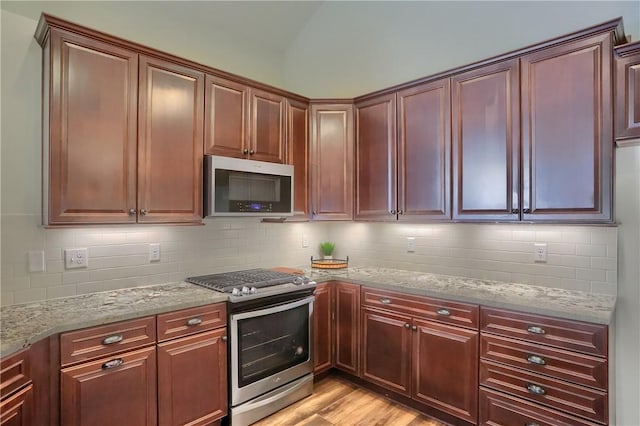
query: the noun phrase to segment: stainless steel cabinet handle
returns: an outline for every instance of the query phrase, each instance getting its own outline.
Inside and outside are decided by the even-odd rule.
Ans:
[[[107,337],[106,337],[102,340],[102,344],[105,345],[110,345],[121,342],[123,339],[123,335],[112,335]]]
[[[140,209],[140,215],[145,216],[147,215],[147,210],[145,209]]]
[[[243,149],[243,154],[248,154],[248,149],[244,148],[246,149]]]
[[[390,214],[393,215],[397,214],[396,213],[396,210],[390,210]]]
[[[196,317],[197,318],[192,318],[187,321],[186,324],[189,326],[194,326],[198,325],[202,323],[202,321],[201,319]]]
[[[315,215],[313,216],[317,215],[317,211],[313,210],[315,211],[312,211],[312,215]]]
[[[225,335],[221,337],[222,342],[223,341],[227,341],[228,339],[226,335]]]
[[[124,362],[122,358],[118,358],[106,362],[102,364],[102,369],[109,369],[117,367],[122,365]]]
[[[414,325],[410,328],[414,331],[417,331],[418,327],[415,325]]]
[[[533,334],[537,334],[541,335],[546,334],[546,332],[542,327],[536,326],[529,326],[527,329],[528,332]]]
[[[437,314],[443,316],[450,316],[451,314],[449,310],[444,308],[441,308],[436,311]]]
[[[539,356],[535,355],[528,355],[526,358],[527,361],[532,364],[541,365],[546,365],[546,363],[545,359]]]
[[[129,208],[128,215],[131,216],[135,216],[136,212],[136,210],[132,208],[130,210]]]
[[[385,304],[390,304],[392,303],[391,299],[387,298],[380,298],[380,303]]]
[[[537,395],[545,395],[546,392],[544,388],[538,385],[532,384],[531,383],[526,385],[526,389],[532,394]]]
[[[398,213],[399,215],[403,215],[404,214],[404,210],[399,210]]]
[[[405,323],[404,326],[405,328],[409,329],[410,328],[410,324],[409,323]]]
[[[512,214],[517,214],[519,213],[519,209],[514,209],[516,208],[512,209]]]
[[[249,151],[250,156],[251,155],[254,155],[255,153],[255,149],[254,151],[253,149]]]
[[[523,208],[523,213],[527,214],[531,213],[531,210],[528,208],[524,209]]]

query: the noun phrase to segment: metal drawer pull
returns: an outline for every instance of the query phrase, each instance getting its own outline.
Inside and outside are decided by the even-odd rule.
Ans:
[[[524,426],[541,426],[537,423],[531,422],[526,422],[525,421]]]
[[[198,325],[202,323],[202,321],[200,318],[196,317],[197,318],[192,318],[188,320],[186,324],[189,326],[194,326]]]
[[[444,308],[441,308],[436,311],[437,314],[443,316],[450,316],[451,314],[449,310]]]
[[[391,304],[392,302],[392,300],[388,298],[380,298],[380,302],[383,304]]]
[[[122,358],[118,358],[106,362],[102,364],[102,369],[109,369],[117,367],[122,365],[124,362]]]
[[[536,326],[529,326],[527,329],[528,332],[541,335],[546,334],[546,332],[542,327]]]
[[[545,395],[546,392],[545,392],[544,388],[538,385],[532,384],[527,384],[526,387],[529,392],[530,393],[536,395]]]
[[[545,359],[539,356],[535,355],[528,355],[526,358],[527,361],[532,364],[541,365],[546,365],[546,363]]]
[[[102,344],[105,345],[110,345],[121,342],[123,340],[123,336],[121,335],[114,335],[106,337],[102,340]]]

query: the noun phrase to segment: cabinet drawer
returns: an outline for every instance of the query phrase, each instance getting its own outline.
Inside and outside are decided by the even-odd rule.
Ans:
[[[536,426],[594,426],[598,424],[592,422],[565,414],[552,409],[490,390],[481,388],[479,403],[480,407],[479,420],[479,425],[513,425]]]
[[[60,334],[61,365],[66,365],[102,356],[106,356],[119,352],[155,343],[156,337],[155,316],[137,319]]]
[[[31,382],[31,376],[29,350],[27,349],[5,358],[0,362],[0,375],[1,379],[0,386],[0,395],[2,399],[14,392],[25,386]]]
[[[217,328],[222,327],[226,325],[226,303],[215,304],[186,309],[159,315],[157,317],[158,341],[163,341]]]
[[[517,338],[567,349],[606,357],[608,352],[607,341],[607,326],[576,321],[567,320],[539,315],[487,308],[483,307],[480,315],[481,331]]]
[[[607,393],[557,380],[547,377],[512,368],[482,360],[480,364],[480,384],[493,389],[509,393],[524,399],[558,409],[567,413],[583,417],[603,423],[608,419]]]
[[[431,320],[474,329],[478,329],[478,316],[479,308],[477,305],[473,305],[450,301],[389,291],[362,287],[362,303],[366,306],[385,309],[389,309],[395,312],[400,312]]]
[[[546,375],[576,383],[606,390],[608,381],[608,367],[605,359],[521,341],[487,334],[482,334],[481,339],[481,357],[490,360],[507,364],[511,366],[525,369],[529,371]]]

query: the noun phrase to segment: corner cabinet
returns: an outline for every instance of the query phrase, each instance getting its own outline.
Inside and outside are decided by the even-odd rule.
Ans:
[[[286,163],[294,166],[294,220],[309,220],[309,103],[289,99],[286,104],[287,118],[287,136],[286,140],[287,152],[287,158]]]
[[[43,48],[43,139],[43,222],[48,225],[138,223],[202,222],[202,157],[204,90],[204,74],[170,62],[142,55],[105,39],[83,33],[83,29],[59,28],[57,19],[44,16],[35,35]]]
[[[640,144],[640,41],[625,44],[615,48],[616,57],[615,94],[616,115],[615,132],[616,137],[619,146],[635,144]]]

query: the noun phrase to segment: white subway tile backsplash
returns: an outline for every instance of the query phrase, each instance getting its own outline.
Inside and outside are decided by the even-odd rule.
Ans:
[[[593,281],[606,281],[606,274],[604,270],[594,269],[585,269],[577,268],[576,271],[576,277],[577,279]]]
[[[576,253],[581,256],[592,256],[605,257],[607,252],[607,245],[596,245],[576,244]]]
[[[617,285],[605,282],[591,281],[591,291],[592,293],[612,295],[617,295]]]
[[[46,299],[46,288],[31,288],[29,289],[25,289],[14,292],[14,303],[19,304],[31,302],[33,301]]]
[[[47,293],[46,294],[48,299],[58,298],[63,297],[68,297],[77,295],[77,287],[74,283],[69,285],[63,285],[54,287],[50,287],[46,289]]]
[[[62,284],[62,273],[34,273],[30,275],[30,288],[43,288],[55,286]]]
[[[596,269],[615,270],[617,266],[617,261],[618,260],[604,257],[591,257],[591,268]]]

